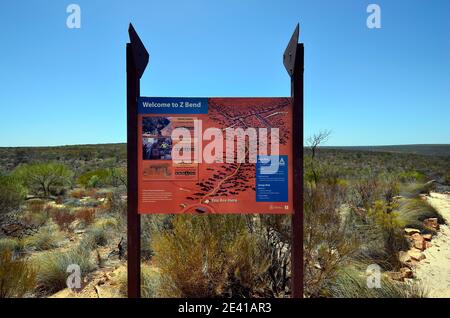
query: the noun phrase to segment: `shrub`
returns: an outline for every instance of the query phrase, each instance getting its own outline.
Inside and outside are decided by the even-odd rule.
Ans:
[[[91,260],[91,250],[85,246],[81,245],[74,249],[64,252],[55,251],[51,252],[46,252],[37,256],[34,261],[38,269],[37,280],[40,287],[45,293],[53,293],[65,288],[66,288],[66,281],[68,277],[67,268],[69,265],[74,264],[80,266],[82,278],[88,273],[94,270],[95,266]]]
[[[92,247],[93,248],[97,246],[106,246],[108,243],[109,239],[109,235],[106,228],[101,224],[94,224],[89,227],[89,228],[84,239],[84,244],[86,244]]]
[[[35,214],[41,213],[44,211],[45,205],[45,201],[40,199],[32,199],[27,201],[27,210],[32,213]]]
[[[45,210],[39,213],[32,213],[31,211],[27,211],[23,212],[22,219],[25,223],[33,227],[39,227],[43,225],[49,220],[49,216],[48,212]]]
[[[21,205],[26,195],[26,191],[24,187],[19,183],[17,179],[9,176],[0,176],[0,214],[12,212],[18,209]]]
[[[32,193],[36,195],[42,195],[46,197],[59,194],[69,185],[73,174],[71,170],[65,166],[59,163],[33,163],[31,164],[22,164],[15,169],[14,174],[28,189]]]
[[[378,260],[392,268],[396,269],[402,266],[398,258],[398,252],[409,248],[408,242],[404,235],[403,231],[404,225],[405,227],[404,221],[399,215],[397,211],[393,211],[394,207],[380,200],[375,202],[374,207],[370,209],[368,214],[373,220],[373,228],[369,231],[378,231],[382,243],[379,250],[382,250],[386,258],[383,260]]]
[[[27,207],[26,211],[22,212],[23,213],[22,218],[27,224],[34,226],[41,226],[47,222],[49,218],[50,212],[52,207],[46,204],[44,200],[38,199],[32,199],[27,202]]]
[[[258,216],[261,221],[261,226],[256,227],[262,232],[264,250],[261,251],[267,255],[271,255],[270,260],[270,265],[268,269],[268,277],[267,286],[269,286],[273,297],[282,297],[289,293],[290,287],[290,276],[291,270],[290,266],[291,258],[291,216],[287,215],[276,215],[264,214]]]
[[[141,271],[141,294],[143,298],[153,298],[158,297],[158,292],[160,284],[160,275],[158,271],[151,267],[146,265],[143,265]]]
[[[400,173],[399,177],[400,181],[405,183],[418,182],[424,182],[425,180],[425,176],[423,172],[415,171],[408,171],[406,172]]]
[[[167,215],[160,215],[149,214],[141,216],[141,258],[145,260],[149,260],[154,254],[152,247],[152,242],[153,236],[162,231],[167,230],[172,228],[172,221],[174,216],[166,214]]]
[[[55,208],[51,210],[50,215],[53,221],[58,225],[61,230],[68,231],[69,229],[70,224],[76,219],[76,217],[70,210],[66,209],[61,209]]]
[[[400,193],[400,187],[396,180],[388,180],[383,183],[381,187],[382,196],[384,200],[387,204],[389,204],[393,203],[394,197],[398,196]]]
[[[81,208],[75,211],[75,218],[76,218],[82,221],[87,226],[93,223],[95,219],[96,210],[93,208]]]
[[[58,247],[58,243],[63,237],[59,231],[56,225],[54,223],[41,228],[38,233],[35,234],[26,238],[25,239],[25,245],[28,247],[32,247],[36,250],[41,251],[52,249]]]
[[[239,215],[206,215],[196,216],[176,215],[173,221],[173,229],[164,230],[153,239],[153,248],[155,252],[155,262],[161,273],[161,292],[163,296],[202,297],[217,297],[221,296],[250,297],[254,295],[261,289],[262,276],[267,272],[268,264],[267,258],[258,247],[254,236],[249,235],[245,216]]]
[[[118,227],[118,220],[112,217],[104,217],[99,219],[94,223],[95,228],[96,227],[107,229],[117,229]]]
[[[351,224],[344,219],[340,211],[341,206],[345,195],[345,189],[343,189],[337,184],[332,185],[319,182],[318,184],[308,185],[304,187],[304,265],[305,296],[309,297],[317,297],[327,282],[333,279],[342,263],[346,262],[358,249],[360,244],[358,239]]]
[[[365,178],[357,181],[353,187],[353,197],[355,201],[355,205],[359,207],[364,207],[362,208],[368,209],[373,202],[379,197],[380,193],[380,183],[374,176],[369,178]]]
[[[22,297],[28,292],[32,291],[36,283],[36,270],[25,260],[14,259],[10,251],[0,250],[0,298]]]
[[[431,190],[432,191],[435,186],[433,182],[428,182],[424,184],[420,183],[412,183],[407,185],[402,192],[402,194],[406,197],[411,198],[415,198],[419,197],[420,194],[429,194]]]
[[[429,229],[426,229],[423,224],[423,221],[428,218],[437,218],[439,223],[441,224],[445,223],[445,221],[441,214],[433,207],[425,201],[421,199],[409,199],[403,201],[400,205],[398,212],[399,218],[405,227],[410,227],[419,229],[423,231],[429,231]]]
[[[119,226],[126,225],[127,219],[126,221],[127,215],[127,201],[123,199],[120,191],[116,190],[115,191],[108,193],[105,201],[103,205],[99,209],[102,213],[107,214],[112,216],[118,220]]]
[[[88,180],[87,187],[90,188],[95,188],[100,185],[100,181],[101,181],[98,175],[94,175]]]
[[[127,187],[127,173],[126,168],[119,167],[121,168],[112,168],[108,169],[109,177],[109,183],[114,187],[123,186]]]

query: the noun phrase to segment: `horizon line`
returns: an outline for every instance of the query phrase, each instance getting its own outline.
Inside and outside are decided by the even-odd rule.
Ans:
[[[391,144],[361,145],[321,145],[318,147],[337,147],[341,148],[348,147],[381,147],[404,146],[450,146],[450,143],[420,143],[414,144]],[[41,148],[64,147],[88,146],[103,145],[110,145],[127,144],[127,142],[106,142],[104,143],[98,143],[76,144],[70,144],[38,146],[1,146],[0,144],[0,148]],[[304,147],[308,147],[308,146],[304,144]]]

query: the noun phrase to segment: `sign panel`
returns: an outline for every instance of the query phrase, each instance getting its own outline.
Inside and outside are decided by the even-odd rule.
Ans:
[[[192,98],[140,97],[138,103],[138,212],[142,214],[155,213],[250,213],[289,214],[293,212],[292,175],[292,108],[291,98]]]

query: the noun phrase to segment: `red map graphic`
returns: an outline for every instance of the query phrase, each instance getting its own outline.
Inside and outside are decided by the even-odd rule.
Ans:
[[[181,127],[191,130],[195,119],[201,120],[203,131],[210,127],[222,129],[225,135],[225,128],[268,128],[269,140],[268,148],[270,153],[270,128],[279,128],[279,154],[288,156],[288,171],[292,171],[292,108],[290,98],[209,98],[208,103],[208,114],[179,115],[165,114],[139,115],[138,174],[139,195],[138,210],[140,214],[215,213],[252,213],[285,214],[293,213],[292,178],[290,174],[288,180],[288,202],[257,202],[255,185],[256,181],[256,164],[248,162],[248,157],[244,163],[225,163],[226,146],[223,146],[224,163],[175,163],[171,157],[171,150],[175,143],[170,137],[173,129]],[[211,141],[203,139],[200,151]],[[243,151],[248,155],[248,143]]]

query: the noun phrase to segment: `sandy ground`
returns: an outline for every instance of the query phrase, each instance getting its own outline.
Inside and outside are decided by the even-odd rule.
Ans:
[[[432,246],[424,251],[426,258],[425,260],[421,261],[415,269],[415,275],[420,284],[426,289],[429,297],[450,297],[450,211],[450,195],[436,193],[432,193],[426,200],[435,208],[436,208],[447,221],[447,225],[441,225],[440,230],[436,236],[434,236],[431,242]]]
[[[97,271],[91,275],[89,283],[85,285],[81,291],[75,292],[67,288],[60,291],[49,297],[52,298],[121,298],[125,296],[120,292],[121,276],[126,274],[126,266],[120,266],[115,269],[109,268],[102,269]]]

